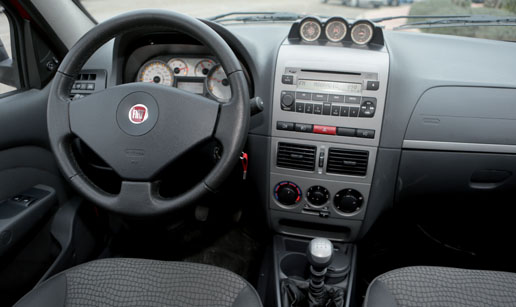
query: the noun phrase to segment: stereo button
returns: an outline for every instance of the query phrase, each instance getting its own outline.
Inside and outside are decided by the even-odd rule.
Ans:
[[[324,104],[323,105],[323,115],[330,115],[331,113],[331,104],[327,103],[326,103]]]
[[[325,94],[315,93],[313,94],[312,95],[312,100],[315,101],[328,101],[328,94]]]
[[[359,96],[346,96],[345,98],[345,102],[347,103],[351,103],[356,104],[360,103],[360,101],[361,97]]]
[[[293,75],[282,75],[282,83],[285,84],[293,84]]]
[[[309,100],[311,100],[311,94],[306,92],[296,92],[296,99]]]
[[[340,114],[340,106],[333,106],[332,104],[331,109],[331,115],[334,116],[339,116]]]
[[[358,117],[359,112],[359,108],[357,107],[350,107],[350,117]]]
[[[320,114],[322,114],[322,105],[320,104],[314,104],[314,114],[322,115]]]
[[[379,81],[367,81],[366,90],[370,90],[375,91],[379,89]]]
[[[305,113],[312,114],[314,112],[313,107],[314,109],[314,105],[310,103],[306,103],[305,106]]]
[[[290,107],[294,104],[295,100],[294,96],[294,92],[290,91],[282,91],[281,94],[281,102],[282,106],[289,107]]]
[[[344,102],[344,96],[342,95],[329,95],[329,102]]]
[[[305,112],[305,104],[303,103],[296,102],[295,106],[296,108],[296,112],[303,113]]]
[[[336,127],[327,126],[315,125],[313,127],[313,133],[322,134],[335,135],[336,133]]]
[[[349,110],[350,108],[346,106],[342,106],[340,110],[340,116],[348,117],[349,115]]]

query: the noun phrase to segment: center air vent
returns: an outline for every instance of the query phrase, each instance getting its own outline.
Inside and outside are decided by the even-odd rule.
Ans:
[[[329,151],[326,172],[346,175],[361,176],[365,176],[367,171],[368,158],[369,152],[367,151],[352,150],[335,148],[330,148]]]
[[[277,164],[278,167],[301,170],[312,171],[315,169],[315,162],[317,147],[313,146],[299,144],[285,143],[278,143]]]

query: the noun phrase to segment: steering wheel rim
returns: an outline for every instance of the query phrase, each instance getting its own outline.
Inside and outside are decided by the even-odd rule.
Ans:
[[[211,28],[197,19],[171,11],[141,10],[116,16],[96,26],[83,36],[71,49],[63,60],[54,79],[49,95],[47,111],[48,129],[51,148],[64,175],[79,192],[91,201],[108,210],[128,216],[153,216],[171,212],[185,207],[218,188],[227,177],[237,161],[246,139],[249,125],[249,97],[247,83],[239,61],[227,43]],[[200,41],[218,58],[225,71],[231,87],[232,97],[228,104],[219,104],[209,99],[173,88],[148,84],[134,83],[115,86],[74,101],[68,97],[78,73],[92,54],[108,41],[136,28],[143,30],[166,30],[182,32]],[[221,143],[223,150],[220,160],[205,178],[187,191],[173,198],[164,198],[159,195],[157,183],[152,180],[157,173],[186,151],[208,138],[215,138]],[[79,137],[108,163],[122,178],[121,192],[116,195],[105,192],[94,184],[81,170],[72,151],[71,144],[74,137]],[[132,127],[126,112],[142,101],[148,113],[148,122]]]

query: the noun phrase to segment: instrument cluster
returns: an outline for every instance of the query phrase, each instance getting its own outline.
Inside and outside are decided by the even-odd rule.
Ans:
[[[350,23],[345,19],[341,17],[332,17],[323,21],[317,17],[304,17],[301,21],[294,24],[289,35],[289,39],[297,39],[303,42],[314,43],[326,43],[324,42],[335,43],[350,42],[356,45],[366,45],[373,43],[383,45],[383,35],[381,29],[376,27],[370,20],[358,20]]]
[[[140,67],[135,81],[153,83],[166,86],[170,86],[214,99],[222,103],[227,102],[231,99],[231,89],[226,75],[221,65],[215,59],[208,57],[192,57],[168,55],[155,57],[146,62]]]

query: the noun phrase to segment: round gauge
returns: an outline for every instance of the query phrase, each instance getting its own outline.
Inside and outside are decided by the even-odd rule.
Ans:
[[[196,64],[195,71],[195,76],[199,76],[202,77],[208,75],[208,74],[212,68],[212,67],[216,65],[215,62],[209,59],[205,59],[200,61]]]
[[[206,79],[207,88],[210,94],[214,97],[221,102],[228,102],[231,97],[231,88],[229,82],[225,73],[221,65],[219,64],[211,69]]]
[[[361,45],[362,45],[366,44],[370,42],[373,36],[373,25],[368,22],[359,22],[355,24],[354,24],[351,30],[351,37],[354,43]]]
[[[140,69],[138,73],[137,82],[143,82],[160,84],[168,86],[172,86],[174,78],[172,72],[168,66],[163,61],[157,60],[152,60],[145,63]]]
[[[326,22],[325,31],[325,32],[327,39],[333,42],[338,42],[342,40],[346,36],[347,32],[348,25],[343,20],[339,19],[330,20],[327,24]]]
[[[167,64],[174,74],[174,75],[179,76],[187,76],[188,74],[189,68],[185,61],[182,60],[177,58],[174,58],[169,60]]]
[[[300,35],[303,40],[311,42],[317,40],[319,37],[321,33],[321,26],[319,22],[315,19],[307,19],[301,23],[300,28]]]

